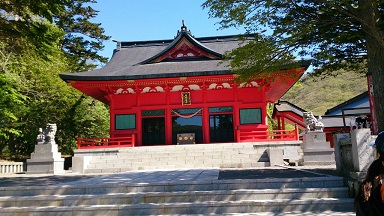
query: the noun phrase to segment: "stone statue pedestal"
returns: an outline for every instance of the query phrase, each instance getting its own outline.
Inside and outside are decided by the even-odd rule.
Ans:
[[[27,173],[30,174],[63,174],[64,172],[64,158],[61,158],[61,154],[58,150],[58,145],[54,143],[48,143],[46,144],[39,144],[35,145],[35,150],[31,155],[31,159],[27,159]]]
[[[56,131],[55,131],[51,133],[46,132],[44,136],[39,135],[37,144],[35,146],[35,150],[31,155],[31,159],[27,159],[27,174],[64,174],[64,158],[61,158],[61,154],[58,150],[58,146],[54,140],[54,136]],[[42,139],[47,137],[50,139]],[[56,127],[56,125],[53,126]]]
[[[330,147],[330,143],[326,141],[326,137],[324,132],[318,131],[320,132],[314,131],[312,132],[307,132],[303,137],[303,142],[301,147],[303,152],[303,160],[302,165],[330,165],[335,164],[335,156],[334,149]]]

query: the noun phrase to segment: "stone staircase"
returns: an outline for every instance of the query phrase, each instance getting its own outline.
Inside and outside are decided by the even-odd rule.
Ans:
[[[294,157],[298,157],[298,148],[300,148],[300,141],[294,142],[287,141],[278,143],[234,143],[212,144],[184,145],[155,146],[123,148],[117,148],[90,150],[76,150],[73,159],[73,171],[83,173],[113,173],[137,170],[172,169],[187,168],[208,168],[212,167],[229,168],[241,168],[264,167],[270,166],[269,159],[266,150],[273,148],[282,148],[286,153],[296,152]],[[289,154],[285,157],[291,157]]]
[[[287,178],[214,180],[196,181],[191,180],[167,181],[152,179],[148,182],[128,181],[124,178],[124,174],[114,174],[109,176],[108,182],[101,182],[96,178],[52,186],[36,186],[5,188],[0,188],[0,212],[1,216],[14,215],[111,215],[222,215],[353,215],[353,199],[348,198],[348,188],[343,187],[343,178],[332,176],[325,176],[306,178]],[[172,175],[178,172],[168,172]]]

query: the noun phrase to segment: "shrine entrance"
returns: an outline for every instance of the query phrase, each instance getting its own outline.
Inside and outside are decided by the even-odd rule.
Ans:
[[[225,142],[234,142],[233,118],[232,114],[217,114],[213,115],[210,115],[209,123],[210,125],[210,142],[212,143]]]
[[[203,143],[203,124],[201,112],[202,109],[199,109],[193,108],[191,109],[183,109],[173,110],[172,123],[172,143],[175,144],[178,142],[177,138],[177,134],[188,133],[194,133],[195,135],[195,142],[198,143]]]
[[[163,117],[157,117],[153,118],[143,118],[142,121],[142,145],[164,145],[165,143],[165,118]]]

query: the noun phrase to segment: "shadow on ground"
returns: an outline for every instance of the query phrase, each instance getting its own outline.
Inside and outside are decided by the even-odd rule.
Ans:
[[[84,176],[80,175],[73,176],[57,175],[51,176],[53,175],[47,176],[23,176],[23,174],[19,174],[11,177],[0,177],[0,187],[4,187],[25,186],[46,186],[69,182],[74,181],[86,179],[95,177],[96,176],[88,175]]]
[[[276,169],[221,169],[219,175],[219,180],[234,179],[257,179],[280,178],[296,178],[317,177],[322,177],[330,175],[339,176],[337,171],[334,169]]]

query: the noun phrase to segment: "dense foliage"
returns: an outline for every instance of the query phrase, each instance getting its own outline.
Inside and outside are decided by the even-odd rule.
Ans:
[[[340,69],[351,71],[366,72],[373,76],[373,82],[379,130],[384,130],[384,20],[384,4],[383,0],[336,1],[332,0],[328,1],[322,0],[311,1],[307,0],[257,0],[253,1],[243,0],[207,0],[202,7],[210,9],[209,13],[211,17],[220,19],[221,28],[234,27],[245,27],[249,34],[255,34],[255,40],[251,45],[240,48],[229,54],[227,59],[231,61],[231,65],[241,76],[245,80],[253,76],[268,74],[271,66],[275,69],[283,69],[296,66],[286,63],[298,57],[313,59],[313,64],[316,69],[314,73],[323,74],[331,73]]]
[[[64,28],[58,26],[59,17],[67,13],[69,9],[75,7],[79,10],[84,7],[81,3],[86,3],[91,1],[63,1],[59,0],[48,3],[40,1],[10,1],[0,0],[0,53],[0,88],[2,92],[0,96],[0,156],[10,158],[18,158],[29,156],[34,149],[39,128],[45,128],[46,123],[56,123],[58,127],[56,138],[59,148],[63,154],[71,154],[76,145],[77,136],[107,136],[109,124],[108,111],[107,107],[99,102],[94,102],[67,85],[59,78],[58,74],[71,71],[75,68],[92,68],[94,65],[84,66],[84,62],[88,60],[106,60],[91,54],[102,48],[102,40],[108,38],[102,34],[103,30],[97,25],[93,26],[95,30],[99,28],[100,37],[94,36],[97,40],[80,40],[66,41],[70,27]],[[86,55],[80,55],[70,58],[77,49]],[[98,43],[97,49],[90,48],[89,43]],[[73,13],[73,19],[79,19],[80,15]],[[78,35],[83,35],[83,30],[76,30]],[[82,21],[91,23],[87,21],[86,17]],[[69,51],[68,46],[74,47]],[[94,10],[93,15],[97,14]]]

